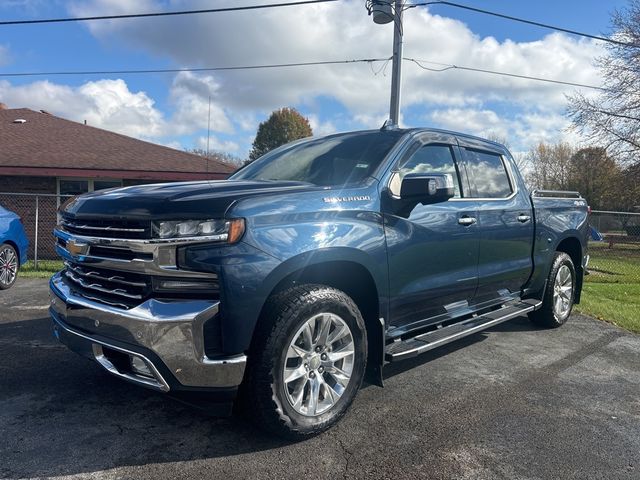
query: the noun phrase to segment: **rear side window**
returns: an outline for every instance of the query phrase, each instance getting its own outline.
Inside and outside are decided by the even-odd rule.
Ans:
[[[465,149],[465,156],[467,172],[470,179],[475,185],[475,191],[473,197],[480,198],[504,198],[509,196],[513,191],[502,157],[497,154],[479,151],[475,150]]]

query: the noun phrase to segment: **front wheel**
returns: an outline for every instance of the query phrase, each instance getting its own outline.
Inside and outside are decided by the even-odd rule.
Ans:
[[[354,301],[342,291],[319,285],[304,285],[282,292],[271,299],[256,334],[249,360],[245,403],[252,404],[254,417],[260,427],[289,438],[302,438],[318,434],[335,424],[346,412],[362,383],[366,365],[367,340],[364,321]]]
[[[576,274],[574,265],[572,259],[568,254],[556,251],[545,289],[543,299],[543,303],[540,309],[529,314],[529,318],[535,323],[545,327],[556,328],[564,324],[570,316],[575,298],[576,282]]]
[[[2,244],[0,247],[0,290],[4,290],[10,288],[16,281],[19,268],[19,262],[18,255],[14,247],[9,244]]]

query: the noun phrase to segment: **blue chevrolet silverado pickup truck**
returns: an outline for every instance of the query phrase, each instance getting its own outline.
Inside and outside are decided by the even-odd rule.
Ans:
[[[587,261],[588,205],[576,192],[528,191],[509,151],[500,144],[467,135],[438,130],[386,128],[307,139],[282,146],[238,171],[229,180],[135,186],[81,195],[62,205],[55,238],[66,268],[51,278],[51,312],[55,335],[71,349],[88,357],[121,379],[164,392],[206,392],[218,413],[228,413],[236,399],[264,428],[288,437],[307,437],[329,428],[345,413],[364,380],[382,386],[383,364],[408,358],[524,314],[540,326],[557,327],[566,322],[580,294]]]

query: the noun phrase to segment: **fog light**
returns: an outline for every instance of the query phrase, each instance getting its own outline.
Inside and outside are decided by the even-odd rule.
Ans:
[[[132,355],[131,360],[131,367],[133,372],[140,375],[150,377],[154,378],[154,376],[145,361],[138,357]]]

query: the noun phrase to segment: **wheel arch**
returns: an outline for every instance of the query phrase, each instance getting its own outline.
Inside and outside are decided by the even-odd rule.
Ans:
[[[380,293],[373,274],[366,266],[356,261],[340,259],[334,259],[300,266],[280,279],[267,296],[267,299],[293,286],[305,284],[320,284],[340,290],[349,296],[357,305],[365,321],[368,343],[366,380],[370,382],[382,386],[382,379],[381,372],[384,356],[384,340],[385,330],[380,311]],[[263,320],[267,303],[265,300],[258,319],[258,323]],[[254,332],[259,330],[256,325]]]
[[[582,244],[578,237],[571,236],[563,239],[556,247],[556,251],[565,253],[571,257],[576,273],[576,286],[575,299],[574,303],[579,303],[580,301],[584,275],[584,270],[582,267],[582,261],[583,251]]]

